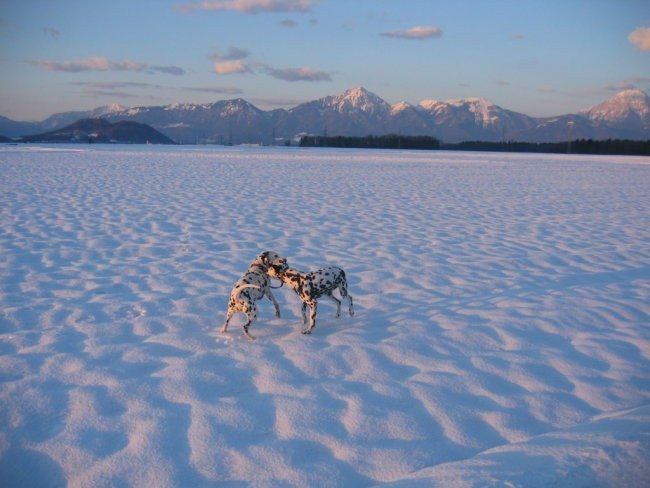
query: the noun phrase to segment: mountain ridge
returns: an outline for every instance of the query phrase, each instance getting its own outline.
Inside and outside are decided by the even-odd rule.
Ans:
[[[59,129],[40,134],[22,137],[22,142],[89,142],[140,144],[148,143],[155,144],[174,144],[174,142],[166,136],[148,125],[132,121],[120,121],[112,124],[104,118],[85,118]]]
[[[205,104],[177,103],[161,106],[147,106],[126,108],[114,105],[97,108],[87,112],[66,112],[52,115],[42,122],[15,122],[0,116],[0,134],[12,137],[54,129],[53,124],[71,123],[81,118],[103,117],[110,121],[130,120],[149,125],[178,143],[276,143],[292,139],[301,134],[361,136],[393,133],[407,135],[428,135],[450,143],[475,140],[498,141],[558,142],[573,138],[595,139],[624,138],[643,140],[650,139],[650,98],[642,90],[625,90],[616,94],[608,100],[576,113],[549,117],[533,117],[501,107],[484,98],[472,97],[447,100],[425,99],[415,106],[403,101],[391,105],[380,97],[362,87],[354,87],[338,95],[331,95],[303,103],[289,109],[262,110],[242,98],[223,100]]]

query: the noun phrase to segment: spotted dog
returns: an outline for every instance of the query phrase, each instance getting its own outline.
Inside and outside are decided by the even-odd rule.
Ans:
[[[281,273],[287,266],[287,261],[275,252],[265,251],[258,256],[251,264],[246,272],[235,285],[230,295],[225,322],[220,333],[227,333],[229,321],[235,313],[242,312],[247,316],[247,320],[243,325],[243,332],[246,338],[254,341],[254,337],[249,334],[248,329],[257,319],[257,308],[254,302],[266,296],[274,305],[276,318],[280,317],[279,306],[271,291],[269,273],[272,269],[275,274]]]
[[[279,272],[272,268],[269,273],[272,277],[276,277],[293,289],[303,302],[302,307],[303,324],[307,326],[306,307],[310,306],[310,320],[308,329],[301,332],[305,334],[310,334],[315,325],[317,310],[317,299],[324,295],[336,302],[337,306],[336,318],[341,316],[341,301],[332,295],[333,291],[338,288],[341,298],[348,298],[350,316],[354,316],[353,301],[347,290],[347,282],[345,273],[341,268],[332,266],[307,273],[303,273],[293,268],[287,267]]]

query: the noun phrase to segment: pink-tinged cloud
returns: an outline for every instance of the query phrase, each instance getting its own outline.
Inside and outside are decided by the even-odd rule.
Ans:
[[[255,14],[262,12],[308,12],[316,0],[206,0],[204,1],[196,2],[178,5],[177,10],[184,13],[196,11],[235,11],[244,13]]]
[[[290,82],[305,81],[312,82],[331,81],[331,78],[329,74],[325,72],[315,70],[309,67],[278,69],[272,68],[266,65],[264,68],[268,75],[277,79]]]
[[[113,62],[104,57],[99,56],[95,56],[75,61],[56,62],[46,61],[30,61],[30,63],[48,71],[74,72],[91,71],[141,71],[146,69],[146,65],[129,60],[124,60],[120,62]]]
[[[650,27],[639,27],[630,33],[628,37],[629,42],[636,46],[636,47],[642,51],[650,51]]]
[[[433,38],[438,38],[442,36],[443,32],[441,29],[435,26],[416,26],[404,31],[394,31],[381,33],[381,36],[394,38],[398,38],[418,40]]]
[[[240,61],[238,60],[231,60],[229,61],[218,62],[214,64],[214,70],[217,74],[222,75],[228,75],[235,74],[248,73],[252,72],[250,68]]]

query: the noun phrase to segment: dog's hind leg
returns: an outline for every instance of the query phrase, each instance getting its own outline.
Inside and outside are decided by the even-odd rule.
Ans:
[[[253,303],[250,307],[244,312],[248,320],[242,325],[243,333],[246,338],[250,340],[255,340],[255,337],[249,333],[249,328],[257,319],[257,308]]]
[[[327,294],[326,296],[335,302],[337,307],[336,315],[336,318],[340,317],[341,313],[341,301],[332,294],[330,293],[331,294]]]
[[[351,295],[349,295],[347,288],[347,282],[345,278],[344,278],[340,284],[339,289],[342,298],[347,298],[347,299],[349,303],[349,314],[350,316],[354,316],[353,300]]]
[[[229,308],[227,312],[227,315],[226,320],[224,324],[220,330],[221,333],[227,333],[227,331],[230,319],[231,319],[235,312],[235,311]]]
[[[251,326],[251,321],[249,320],[242,326],[243,330],[243,333],[246,338],[252,341],[256,340],[254,336],[250,335],[248,331],[250,324]]]

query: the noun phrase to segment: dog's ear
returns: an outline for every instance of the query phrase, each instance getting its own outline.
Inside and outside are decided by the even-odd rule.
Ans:
[[[270,265],[270,261],[269,256],[270,252],[268,251],[264,251],[260,256],[263,264]]]

